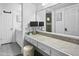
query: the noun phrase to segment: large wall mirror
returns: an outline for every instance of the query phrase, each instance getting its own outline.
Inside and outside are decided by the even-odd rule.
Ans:
[[[55,33],[59,33],[64,34],[78,36],[79,34],[79,4],[77,3],[65,3],[63,4],[57,4],[54,6],[49,7],[45,8],[43,7],[45,6],[41,7],[44,8],[40,10],[37,12],[38,18],[37,16],[37,21],[39,16],[39,18],[40,18],[42,19],[39,19],[39,22],[41,20],[44,21],[45,24],[44,27],[45,30],[44,31]],[[51,25],[50,26],[46,25],[50,22]],[[51,12],[52,13],[47,13],[47,10]],[[50,17],[47,16],[48,14],[49,16]]]

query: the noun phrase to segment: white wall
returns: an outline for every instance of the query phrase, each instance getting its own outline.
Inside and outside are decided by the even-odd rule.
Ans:
[[[32,3],[23,3],[23,29],[24,33],[29,31],[29,29],[28,25],[30,22],[31,21],[35,21],[36,19],[36,6]]]
[[[47,11],[43,10],[39,12],[37,12],[37,20],[38,22],[43,21],[44,23],[44,28],[43,26],[42,30],[46,31],[46,20],[44,19],[46,19],[45,15],[46,17],[46,12]],[[38,30],[39,30],[39,29],[38,28]]]
[[[16,4],[15,7],[16,5],[15,9],[16,7],[14,14],[15,14],[14,17],[16,20],[14,20],[14,26],[16,30],[22,31],[22,26],[21,28],[22,22],[21,24],[22,20],[22,18],[21,14],[22,16],[21,11],[22,11],[21,4]]]

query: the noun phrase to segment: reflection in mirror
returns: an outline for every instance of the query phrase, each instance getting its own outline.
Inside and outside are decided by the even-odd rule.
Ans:
[[[50,19],[51,18],[47,17],[47,21],[50,21]]]
[[[44,31],[47,31],[47,28],[48,30],[52,30],[47,32],[52,32],[52,33],[60,33],[60,34],[74,35],[74,36],[79,36],[79,26],[78,25],[79,25],[79,18],[78,18],[78,15],[79,15],[78,10],[79,10],[78,6],[79,7],[79,4],[78,3],[65,3],[63,4],[61,3],[59,4],[60,3],[56,4],[55,6],[51,4],[51,6],[48,6],[49,7],[43,8],[45,6],[39,8],[40,11],[37,12],[37,15],[38,16],[37,19],[39,21],[41,20],[44,21],[45,24],[44,27],[43,27],[45,30]],[[48,13],[47,11],[51,12],[52,15],[51,15],[51,18],[50,17],[46,17],[46,13]],[[47,25],[50,24],[51,21],[51,26]],[[67,28],[67,32],[65,28]],[[42,8],[42,9],[41,8]],[[52,18],[52,19],[51,19]]]

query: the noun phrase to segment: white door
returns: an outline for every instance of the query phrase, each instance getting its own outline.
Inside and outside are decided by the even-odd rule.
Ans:
[[[3,44],[7,43],[12,42],[12,37],[13,39],[12,35],[13,31],[13,27],[12,14],[7,13],[3,13],[2,16],[1,22],[0,26],[1,24],[0,30],[1,28],[0,32],[1,30],[1,37],[2,41],[1,39],[2,43]]]
[[[78,19],[79,21],[78,16],[78,8],[76,7],[71,7],[73,8],[69,8],[65,10],[65,17],[64,15],[65,19],[65,27],[64,31],[65,29],[65,34],[74,35],[79,35],[78,32],[78,28],[79,24]]]

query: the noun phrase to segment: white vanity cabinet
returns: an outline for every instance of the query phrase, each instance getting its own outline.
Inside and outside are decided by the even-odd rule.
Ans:
[[[37,41],[27,36],[25,36],[25,38],[27,41],[35,46],[37,46]]]
[[[50,55],[50,47],[46,45],[39,42],[38,43],[38,48],[46,53],[46,54]]]
[[[50,47],[46,46],[48,45],[42,44],[42,43],[37,41],[33,38],[26,36],[25,35],[25,40],[32,44],[47,54],[50,55]]]
[[[51,48],[51,56],[68,56],[68,55],[59,51],[55,49]]]
[[[66,53],[60,52],[60,51],[53,48],[47,45],[44,41],[42,42],[39,40],[34,38],[27,35],[26,34],[25,39],[26,41],[30,43],[34,46],[35,46],[46,54],[50,56],[69,56],[65,54]]]
[[[31,43],[31,39],[27,36],[25,36],[25,40],[29,42],[30,43]]]
[[[37,41],[33,39],[31,39],[31,44],[32,44],[37,47]]]

